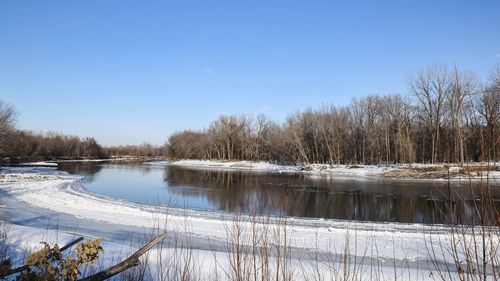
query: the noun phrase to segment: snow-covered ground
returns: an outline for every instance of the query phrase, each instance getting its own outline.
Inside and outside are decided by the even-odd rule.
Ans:
[[[261,171],[270,172],[268,171],[283,172],[297,172],[302,170],[304,166],[287,166],[274,164],[267,162],[236,161],[222,161],[200,160],[179,160],[177,161],[160,161],[146,162],[147,165],[156,166],[164,166],[171,165],[187,167],[198,168],[213,169],[236,170],[242,170]]]
[[[231,276],[231,255],[224,251],[200,249],[181,249],[173,247],[156,247],[149,251],[144,257],[153,271],[166,265],[177,268],[182,268],[187,264],[186,268],[190,271],[192,275],[198,276],[200,280],[234,280]],[[10,254],[19,258],[14,260],[15,265],[22,263],[24,256],[28,253],[40,250],[40,242],[44,241],[52,245],[57,244],[61,246],[66,244],[81,236],[81,233],[76,233],[11,224],[0,221],[0,226],[6,229],[8,236],[6,243],[17,251]],[[390,263],[384,264],[379,261],[371,267],[367,257],[365,263],[359,263],[358,268],[351,265],[349,271],[351,275],[355,272],[360,275],[359,280],[439,280],[438,275],[424,266],[420,268],[410,267],[400,261],[396,261],[399,268]],[[289,267],[294,280],[309,280],[316,278],[323,280],[340,280],[343,275],[344,265],[341,259],[337,261],[330,260],[331,256],[327,253],[322,256],[311,254],[304,259],[292,258],[285,262]],[[131,245],[117,241],[104,240],[101,244],[105,250],[101,257],[98,267],[102,269],[111,266],[124,259],[139,248],[139,245]],[[276,263],[276,257],[271,256],[269,263],[272,265]],[[96,237],[86,235],[84,239],[92,239]],[[451,272],[449,276],[456,277],[457,273]],[[157,271],[151,275],[160,275]]]
[[[448,167],[444,164],[408,164],[386,165],[343,165],[313,164],[289,166],[279,165],[266,162],[236,161],[191,160],[180,160],[176,161],[162,161],[146,162],[147,165],[158,166],[169,166],[167,165],[204,169],[244,170],[249,171],[276,172],[284,172],[303,173],[313,177],[355,178],[360,179],[387,178],[396,178],[402,180],[432,180],[436,181],[453,180],[489,180],[495,183],[500,181],[500,170],[484,172],[472,172],[465,175],[465,168],[461,168],[453,165],[449,167],[449,179],[448,176]],[[496,167],[494,164],[481,163],[474,163],[469,166],[474,167],[480,165]]]
[[[237,220],[244,231],[242,243],[251,246],[251,228],[261,232],[271,229],[283,231],[283,220],[279,218],[257,217],[255,224],[251,223],[254,218],[244,215],[237,215],[218,212],[212,212],[139,204],[115,199],[87,192],[81,185],[81,177],[69,175],[51,168],[33,167],[4,168],[0,176],[0,214],[3,209],[9,209],[4,217],[10,231],[8,242],[18,248],[34,249],[39,246],[38,241],[43,240],[50,242],[60,239],[65,241],[70,240],[75,232],[90,237],[101,234],[107,239],[105,247],[111,249],[107,254],[109,259],[115,254],[124,250],[129,244],[130,235],[151,232],[159,227],[171,233],[176,233],[189,238],[195,256],[202,259],[204,264],[200,270],[209,272],[214,266],[213,251],[217,252],[223,256],[227,256],[227,241],[231,239],[231,232]],[[372,223],[316,219],[286,218],[286,238],[292,254],[292,263],[312,269],[314,261],[323,256],[340,258],[345,253],[346,247],[352,258],[369,265],[375,264],[393,280],[395,271],[403,279],[433,280],[431,272],[434,271],[431,260],[444,264],[454,263],[448,251],[442,251],[441,246],[448,248],[450,237],[450,229],[445,226],[434,226],[415,224],[383,223]],[[57,215],[57,226],[51,226],[39,217],[53,217]],[[437,248],[438,255],[432,258],[430,253],[433,247]],[[363,173],[379,173],[377,169],[372,170],[366,169]],[[253,166],[253,162],[250,167],[271,167],[266,164]],[[193,162],[179,162],[186,165]],[[329,267],[326,263],[319,267]],[[244,164],[239,162],[238,168]],[[69,232],[69,227],[75,230]]]
[[[98,162],[96,163],[103,162],[123,161],[128,161],[139,160],[142,158],[138,157],[115,157],[117,158],[113,158],[95,159],[77,159],[61,160],[57,160],[57,162],[65,163],[78,162]]]
[[[19,164],[19,166],[28,166],[53,167],[57,167],[59,162],[60,163],[64,163],[83,162],[92,162],[99,163],[104,162],[123,161],[140,160],[140,158],[138,157],[131,157],[127,158],[121,157],[123,158],[118,158],[96,159],[75,159],[67,160],[47,161],[27,162]]]
[[[57,167],[57,163],[48,161],[39,161],[37,162],[30,162],[19,164],[22,166],[34,166],[51,167]]]

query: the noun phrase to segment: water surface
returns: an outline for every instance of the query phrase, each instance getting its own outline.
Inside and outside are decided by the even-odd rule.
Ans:
[[[341,179],[314,177],[298,173],[227,171],[188,168],[175,166],[161,167],[148,166],[141,163],[97,163],[81,162],[79,163],[60,163],[58,168],[70,173],[84,175],[82,185],[88,191],[130,201],[151,204],[163,204],[177,207],[228,212],[238,212],[349,220],[389,222],[420,223],[478,223],[480,219],[475,211],[480,201],[473,202],[472,189],[463,185],[451,186],[446,183],[417,182],[413,181]],[[499,207],[499,202],[495,200],[492,204]]]

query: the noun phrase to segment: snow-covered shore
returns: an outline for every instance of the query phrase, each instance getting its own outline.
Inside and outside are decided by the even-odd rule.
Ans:
[[[477,181],[489,179],[493,184],[500,183],[500,170],[498,170],[498,164],[478,163],[472,163],[459,168],[457,165],[437,164],[415,164],[379,165],[343,165],[313,164],[289,166],[274,164],[267,162],[235,161],[191,160],[178,160],[176,161],[162,161],[146,162],[147,165],[156,166],[177,166],[201,169],[234,170],[265,172],[294,173],[303,173],[315,177],[350,178],[365,179],[384,178],[404,180],[426,180],[441,181],[448,180],[458,181],[462,180],[465,181],[472,180]],[[488,166],[492,169],[489,171],[480,171],[484,166]]]
[[[146,165],[155,166],[167,166],[169,165],[196,168],[212,169],[229,170],[243,170],[254,171],[273,172],[298,172],[302,170],[304,166],[289,166],[274,164],[267,162],[236,161],[223,161],[201,160],[189,160],[185,160],[169,161],[159,161],[145,162]]]
[[[7,204],[12,208],[18,202],[36,210],[37,214],[61,214],[75,221],[86,221],[85,233],[92,235],[93,230],[102,233],[102,229],[110,229],[109,236],[113,237],[113,229],[124,227],[135,229],[138,233],[151,231],[159,226],[170,232],[180,233],[189,236],[198,255],[210,258],[210,248],[222,249],[230,238],[228,232],[235,220],[234,214],[183,209],[133,203],[102,196],[87,192],[81,185],[81,178],[50,168],[32,167],[5,168],[0,177],[0,193],[11,199]],[[443,264],[452,263],[450,255],[446,252],[437,257],[430,257],[429,238],[441,243],[435,247],[447,246],[450,238],[450,229],[445,226],[436,226],[413,224],[352,222],[346,221],[316,219],[286,218],[289,247],[297,254],[294,262],[302,264],[309,262],[318,253],[340,256],[344,253],[346,244],[350,254],[354,257],[378,261],[379,265],[391,269],[394,264],[402,267],[397,270],[408,271],[417,271],[415,276],[419,274],[421,280],[434,269],[428,267],[432,258]],[[51,240],[67,236],[56,234],[42,234],[47,230],[46,225],[36,225],[25,226],[15,218],[11,218],[10,227],[13,231],[9,243],[17,247],[34,248],[38,247],[37,239],[27,239],[28,235],[38,233],[41,240]],[[256,229],[279,228],[284,222],[278,218],[257,218]],[[114,254],[125,247],[128,241],[121,239],[107,240]],[[246,230],[253,218],[245,215],[241,215],[236,219],[243,222]],[[250,243],[251,239],[244,239],[242,243]]]
[[[57,167],[58,165],[57,163],[50,161],[40,161],[36,162],[33,162],[21,163],[20,166],[32,166],[49,167]]]
[[[19,164],[19,166],[38,167],[57,167],[59,162],[60,163],[96,163],[109,162],[128,161],[132,161],[141,160],[141,158],[137,157],[131,157],[127,158],[123,157],[117,157],[119,158],[115,158],[93,159],[69,159],[63,160],[47,161],[27,162]]]
[[[230,275],[231,255],[224,251],[200,249],[181,249],[173,247],[165,247],[163,248],[153,248],[142,260],[146,259],[153,276],[159,274],[155,271],[165,265],[177,268],[186,268],[194,275],[199,276],[201,280],[234,280]],[[6,228],[7,236],[5,243],[14,249],[16,253],[11,253],[11,257],[16,256],[13,260],[15,265],[23,263],[23,257],[28,253],[40,250],[42,241],[51,244],[64,245],[83,235],[79,233],[65,232],[59,230],[38,228],[7,223],[0,221],[0,227]],[[288,261],[293,275],[293,280],[309,280],[313,276],[328,280],[337,280],[342,274],[344,264],[340,261],[324,260],[329,257],[327,252],[322,260],[309,260],[297,258],[292,258]],[[380,263],[370,267],[368,264],[358,264],[358,270],[374,270],[373,274],[377,276],[377,280],[394,280],[396,275],[398,280],[436,280],[433,274],[434,270],[423,267],[409,267],[409,263],[401,264],[401,261],[397,261],[398,268],[391,264]],[[129,245],[123,242],[104,239],[101,245],[105,249],[99,261],[98,268],[102,269],[111,266],[124,259],[139,248],[139,245]],[[370,274],[361,274],[359,280],[374,280]],[[276,264],[276,258],[271,256],[269,261],[271,265]],[[97,237],[83,234],[84,239],[92,239]],[[450,276],[457,276],[456,272],[450,272]],[[351,274],[355,271],[351,269]]]

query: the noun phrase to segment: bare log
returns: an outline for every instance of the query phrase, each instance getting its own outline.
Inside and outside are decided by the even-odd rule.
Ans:
[[[105,270],[85,278],[78,280],[79,281],[100,281],[108,279],[130,268],[138,265],[140,257],[159,243],[165,238],[165,234],[161,234],[153,239],[147,244],[141,248],[136,252],[126,259],[118,264],[111,267]]]

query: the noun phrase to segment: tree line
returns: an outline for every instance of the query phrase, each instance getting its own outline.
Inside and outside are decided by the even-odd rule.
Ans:
[[[374,95],[352,100],[351,104],[344,106],[329,105],[318,109],[310,108],[291,114],[281,124],[264,115],[225,115],[210,123],[207,128],[198,131],[186,130],[172,134],[165,145],[161,147],[149,144],[106,147],[101,146],[93,137],[83,138],[56,133],[40,133],[18,130],[14,127],[17,114],[13,107],[0,101],[0,156],[24,160],[83,159],[132,156],[143,157],[165,157],[182,159],[260,160],[282,163],[376,164],[421,162],[426,163],[498,160],[500,149],[499,127],[500,119],[500,66],[484,81],[478,81],[472,72],[444,66],[431,66],[419,71],[408,79],[408,91],[406,95],[397,94],[381,96]]]
[[[8,142],[9,136],[14,129],[14,125],[16,120],[16,116],[17,114],[13,106],[5,103],[0,100],[0,153],[3,153],[6,146]]]
[[[248,115],[225,115],[210,123],[207,128],[198,131],[188,130],[177,132],[170,136],[165,146],[167,155],[172,158],[238,160],[262,160],[283,163],[318,163],[341,164],[349,163],[370,164],[423,162],[422,163],[479,161],[498,160],[500,146],[498,133],[500,120],[500,67],[493,71],[486,81],[479,82],[473,73],[454,67],[438,66],[434,65],[419,71],[407,80],[409,92],[405,95],[397,94],[381,96],[374,95],[354,100],[347,106],[328,105],[318,109],[309,109],[291,114],[280,124],[263,115],[255,117]]]
[[[99,159],[105,157],[103,149],[94,138],[90,137],[83,138],[56,133],[51,132],[47,133],[36,133],[29,131],[14,130],[9,134],[7,143],[2,154],[3,157],[8,157],[12,159],[25,160],[34,160],[79,159]]]
[[[162,146],[158,146],[145,142],[140,145],[130,145],[114,146],[104,147],[103,149],[104,153],[110,157],[130,157],[130,156],[146,158],[156,158],[164,156],[164,149]]]
[[[14,163],[20,161],[49,160],[80,159],[100,159],[114,157],[159,157],[163,155],[164,148],[145,143],[138,145],[116,146],[104,147],[97,142],[95,138],[91,137],[81,138],[77,136],[66,135],[61,133],[50,132],[46,133],[37,133],[25,130],[20,130],[15,127],[17,113],[14,107],[0,100],[0,157],[7,158],[9,162]]]
[[[0,156],[10,159],[11,162],[23,161],[46,160],[100,159],[119,157],[159,157],[163,155],[163,148],[146,143],[139,145],[115,146],[105,147],[101,145],[92,137],[81,138],[77,136],[67,135],[60,133],[49,132],[47,133],[36,133],[29,131],[11,129],[9,133],[3,138],[5,144],[0,152]]]

